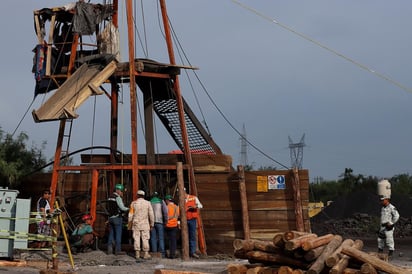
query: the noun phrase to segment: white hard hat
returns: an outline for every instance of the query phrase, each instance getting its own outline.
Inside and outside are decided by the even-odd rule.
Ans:
[[[138,190],[137,195],[139,195],[144,196],[145,194],[146,193],[142,190]]]

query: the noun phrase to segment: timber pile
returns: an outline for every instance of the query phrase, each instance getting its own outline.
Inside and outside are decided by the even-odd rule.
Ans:
[[[255,273],[268,274],[313,274],[328,273],[333,274],[348,273],[356,273],[373,274],[382,272],[392,274],[401,274],[412,273],[412,268],[404,268],[390,264],[386,254],[368,253],[362,251],[363,243],[361,240],[343,239],[341,235],[329,234],[319,236],[312,233],[291,231],[289,232],[279,233],[275,234],[272,241],[253,240],[247,240],[235,239],[233,243],[235,257],[248,260],[250,264],[232,264],[227,266],[228,273],[247,274]]]

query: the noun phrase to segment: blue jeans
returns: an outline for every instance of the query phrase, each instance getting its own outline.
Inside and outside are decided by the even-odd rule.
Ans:
[[[187,220],[189,239],[189,255],[191,255],[195,253],[196,252],[197,236],[196,238],[197,228],[197,220],[195,217],[194,219],[188,220]]]
[[[152,252],[158,252],[162,253],[163,257],[165,255],[165,251],[164,234],[164,225],[161,223],[156,223],[155,222],[154,227],[150,232],[150,245]]]
[[[123,220],[121,216],[117,217],[113,217],[109,218],[109,225],[110,227],[109,232],[108,241],[107,245],[108,253],[112,253],[113,249],[113,242],[114,240],[115,247],[115,251],[116,253],[121,251],[122,230],[122,226]]]
[[[173,259],[176,255],[177,243],[177,238],[178,228],[176,227],[172,227],[174,228],[166,228],[165,231],[168,238],[169,246],[169,258]]]

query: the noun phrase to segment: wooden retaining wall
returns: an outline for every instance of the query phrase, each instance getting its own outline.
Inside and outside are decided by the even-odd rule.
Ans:
[[[224,253],[229,254],[233,253],[233,240],[237,238],[244,238],[242,210],[239,187],[239,176],[238,172],[207,173],[195,173],[198,196],[204,207],[201,211],[204,232],[208,254]],[[292,186],[292,170],[283,171],[253,171],[245,172],[245,180],[250,228],[250,235],[251,239],[271,240],[276,232],[282,232],[296,229],[296,219],[294,197]],[[74,222],[90,208],[90,191],[91,177],[89,173],[65,173],[64,187],[58,192],[63,194],[65,198],[62,204],[68,211]],[[24,182],[19,197],[24,198],[32,198],[32,209],[35,210],[35,205],[43,189],[49,188],[51,179],[50,172],[29,177]],[[105,223],[107,219],[104,202],[111,191],[108,187],[108,183],[105,176],[101,173],[98,184],[98,197],[97,214],[94,225],[96,231],[102,235],[106,233]],[[305,231],[310,231],[310,225],[308,213],[309,195],[309,182],[307,170],[299,170],[299,176],[301,205],[303,210],[304,227]],[[285,176],[285,189],[270,189],[268,181],[269,176]],[[128,204],[132,198],[131,193],[125,193],[125,203]]]
[[[251,238],[265,240],[271,240],[276,232],[280,232],[296,230],[296,218],[292,185],[292,171],[287,170],[285,171],[257,171],[245,172],[246,189]],[[244,238],[238,174],[237,172],[226,174],[196,174],[196,178],[199,198],[204,207],[201,212],[207,247],[208,254],[233,252],[233,248],[232,243],[235,238]],[[299,170],[301,202],[302,206],[305,231],[310,231],[310,223],[308,214],[309,194],[309,179],[307,170]],[[285,189],[262,189],[262,184],[264,184],[264,178],[273,175],[285,175],[286,183]]]

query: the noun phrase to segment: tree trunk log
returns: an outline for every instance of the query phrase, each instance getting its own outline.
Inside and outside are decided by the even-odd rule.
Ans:
[[[244,259],[248,259],[247,254],[248,251],[246,251],[242,249],[238,250],[235,250],[234,255],[235,258]]]
[[[375,268],[370,264],[369,263],[365,263],[361,266],[360,271],[360,273],[365,274],[377,274],[377,272]]]
[[[280,254],[269,253],[261,251],[248,251],[247,254],[248,259],[254,262],[271,263],[275,263],[280,265],[284,265],[291,266],[299,268],[307,268],[308,264],[299,260]]]
[[[331,254],[332,255],[328,257],[325,262],[327,266],[332,268],[338,262],[342,256],[341,251],[343,247],[348,246],[353,246],[354,242],[352,239],[347,239],[342,242],[342,244]]]
[[[357,269],[350,268],[346,268],[343,270],[344,271],[340,273],[344,274],[359,274],[359,270]]]
[[[284,241],[283,237],[283,233],[277,233],[273,238],[273,244],[278,247],[283,249],[285,246],[285,242],[287,241]]]
[[[253,268],[249,268],[246,273],[247,274],[272,274],[273,272],[271,267],[267,267],[260,266]]]
[[[301,247],[303,242],[316,238],[317,236],[316,234],[310,233],[288,241],[285,244],[285,249],[291,251],[297,248]]]
[[[305,251],[301,248],[296,248],[298,249],[293,250],[293,257],[299,259],[303,259],[304,255],[305,255]]]
[[[342,249],[342,253],[349,256],[366,263],[370,263],[375,269],[386,272],[390,274],[401,274],[412,273],[411,270],[409,270],[390,264],[379,259],[355,248],[351,247],[346,247]]]
[[[328,243],[326,247],[322,253],[311,266],[307,272],[307,274],[319,274],[324,269],[325,265],[325,260],[339,247],[342,242],[342,237],[339,235],[335,235],[333,239]]]
[[[283,234],[283,238],[284,242],[286,242],[293,239],[297,238],[304,235],[311,234],[307,232],[294,231],[294,230],[292,231],[288,231]]]
[[[315,248],[308,251],[306,253],[304,256],[304,259],[308,262],[314,261],[314,260],[318,258],[325,248],[327,246],[322,246]]]
[[[154,274],[210,274],[205,272],[188,271],[176,270],[160,269],[156,269],[154,272]]]
[[[250,226],[248,205],[246,189],[244,167],[240,165],[238,166],[239,184],[239,190],[241,203],[242,215],[242,222],[243,226],[244,238],[246,240],[250,240]]]
[[[235,252],[238,250],[240,250],[249,251],[254,249],[254,244],[253,242],[249,240],[236,239],[233,241],[233,245]]]
[[[233,274],[246,274],[248,267],[244,264],[228,264],[227,267],[227,272]]]
[[[259,250],[267,252],[277,253],[281,253],[282,251],[283,250],[273,244],[274,243],[270,241],[252,240],[247,240],[235,239],[233,243],[233,246],[235,250],[235,252],[238,250],[250,251],[253,250]]]
[[[282,253],[282,249],[274,245],[273,242],[269,241],[253,240],[254,242],[254,248],[255,250],[259,250],[267,252],[276,253]]]
[[[296,219],[296,230],[301,231],[305,231],[303,213],[300,184],[299,173],[298,168],[294,167],[292,171],[292,183],[293,195],[294,207]]]
[[[291,267],[285,266],[281,266],[278,271],[277,274],[293,274],[293,269]]]
[[[343,255],[339,261],[332,267],[329,273],[332,274],[339,274],[344,272],[344,268],[345,270],[347,268],[350,257],[346,255]],[[354,248],[359,250],[363,248],[363,242],[360,240],[355,240],[353,245],[351,246]],[[342,250],[341,251],[342,253]]]
[[[321,236],[314,239],[303,242],[302,245],[303,250],[307,251],[314,248],[324,245],[327,245],[334,237],[334,235],[332,234],[327,234],[322,236]]]

